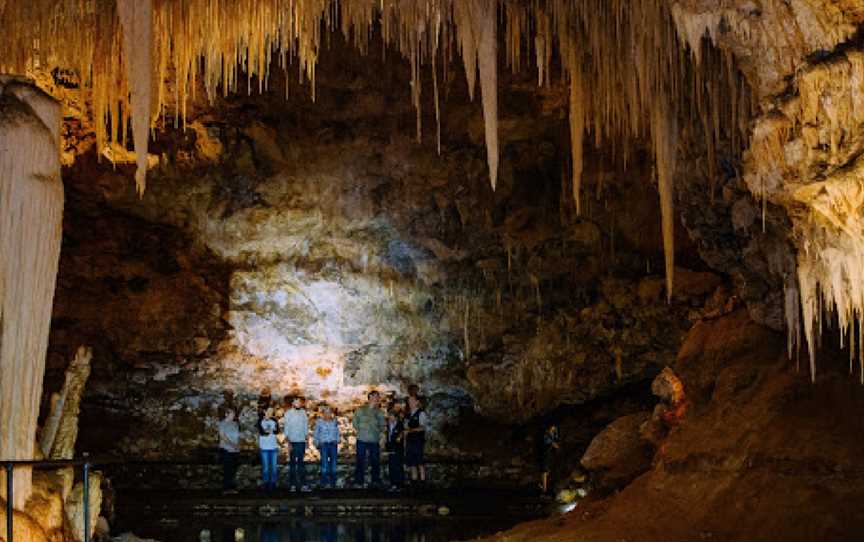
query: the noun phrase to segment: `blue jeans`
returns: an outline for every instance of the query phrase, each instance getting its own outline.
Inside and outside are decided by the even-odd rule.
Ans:
[[[363,485],[365,478],[365,464],[366,456],[368,453],[371,469],[371,484],[376,485],[381,485],[380,470],[380,445],[376,443],[357,441],[357,451],[355,469],[355,485]]]
[[[277,459],[278,451],[274,449],[272,450],[260,450],[261,461],[262,465],[262,479],[264,487],[268,489],[275,489],[277,481]]]
[[[321,443],[319,449],[321,456],[320,479],[320,484],[323,486],[335,487],[336,479],[336,470],[337,464],[338,446],[336,442],[330,442],[328,443]]]
[[[306,447],[306,442],[291,442],[291,450],[289,458],[289,482],[291,486],[301,486],[305,485],[305,464],[304,460]]]

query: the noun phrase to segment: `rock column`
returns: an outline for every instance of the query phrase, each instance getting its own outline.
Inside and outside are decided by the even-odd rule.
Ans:
[[[52,307],[59,261],[64,197],[60,176],[59,145],[61,109],[56,101],[30,84],[14,78],[0,76],[0,459],[30,459],[34,457],[35,434],[41,396]],[[21,509],[31,491],[31,474],[29,469],[15,469],[14,505]],[[0,474],[0,493],[5,499],[6,477]]]

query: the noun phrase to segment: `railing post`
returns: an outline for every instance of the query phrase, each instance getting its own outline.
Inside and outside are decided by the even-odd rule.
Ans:
[[[89,474],[90,466],[88,462],[85,462],[83,466],[83,508],[84,512],[83,523],[84,529],[83,538],[83,542],[90,542],[90,514],[89,509],[90,505],[89,498]]]
[[[14,529],[13,524],[14,511],[13,504],[13,486],[14,488],[13,474],[14,464],[8,461],[5,466],[7,487],[6,495],[7,535],[7,542],[13,542]]]

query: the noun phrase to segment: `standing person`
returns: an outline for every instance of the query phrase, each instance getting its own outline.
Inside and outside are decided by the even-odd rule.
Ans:
[[[223,491],[226,493],[236,493],[236,476],[239,452],[239,446],[240,434],[239,425],[236,419],[236,414],[234,408],[223,408],[222,413],[221,420],[218,425],[219,447],[220,459],[223,465]]]
[[[390,411],[388,415],[388,422],[386,442],[385,448],[388,453],[388,473],[390,484],[390,491],[400,491],[404,483],[404,433],[403,413],[402,409],[394,406]]]
[[[257,425],[259,433],[259,444],[262,466],[262,482],[265,489],[271,490],[276,488],[277,479],[278,457],[278,443],[277,439],[278,423],[273,416],[273,407],[268,407],[264,410],[259,412],[259,419]]]
[[[426,479],[426,474],[424,460],[424,452],[428,422],[428,418],[421,406],[419,398],[415,395],[408,398],[409,413],[406,417],[405,442],[405,464],[408,468],[412,483],[423,483]]]
[[[322,416],[317,419],[314,431],[313,438],[315,446],[319,451],[321,456],[320,479],[320,486],[335,488],[336,484],[336,475],[339,435],[339,430],[338,423],[334,416],[331,408],[325,405],[322,409]]]
[[[386,426],[386,421],[383,413],[379,407],[380,395],[377,391],[371,391],[367,396],[367,403],[355,411],[352,424],[357,434],[357,450],[354,481],[355,486],[363,486],[365,477],[365,460],[368,453],[371,470],[371,486],[376,487],[381,487],[380,468],[380,441]]]
[[[549,494],[550,490],[549,483],[550,474],[555,453],[560,448],[558,427],[554,423],[549,425],[543,435],[541,444],[540,463],[541,477],[540,488],[543,494]]]
[[[290,490],[295,491],[299,489],[305,492],[311,490],[305,483],[305,455],[308,432],[308,421],[307,414],[303,406],[303,398],[295,397],[292,401],[291,408],[286,411],[283,417],[283,424],[285,439],[290,443],[289,456],[289,468]]]

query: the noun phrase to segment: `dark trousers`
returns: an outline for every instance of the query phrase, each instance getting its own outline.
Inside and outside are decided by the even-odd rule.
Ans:
[[[365,478],[365,466],[366,456],[368,453],[371,470],[371,483],[378,486],[381,482],[380,473],[380,445],[376,443],[357,441],[357,451],[355,469],[355,485],[363,485]]]
[[[320,477],[320,484],[323,486],[335,487],[336,481],[336,472],[337,464],[338,446],[336,442],[330,443],[322,443],[319,448],[321,456]]]
[[[306,442],[291,442],[291,450],[289,458],[289,484],[292,486],[301,486],[305,485],[305,464],[304,460],[306,447]]]
[[[239,452],[229,452],[221,448],[219,449],[220,459],[223,466],[223,489],[236,489],[236,476]]]
[[[404,455],[401,450],[398,452],[390,452],[388,460],[388,472],[390,484],[396,487],[402,487],[404,484]]]

